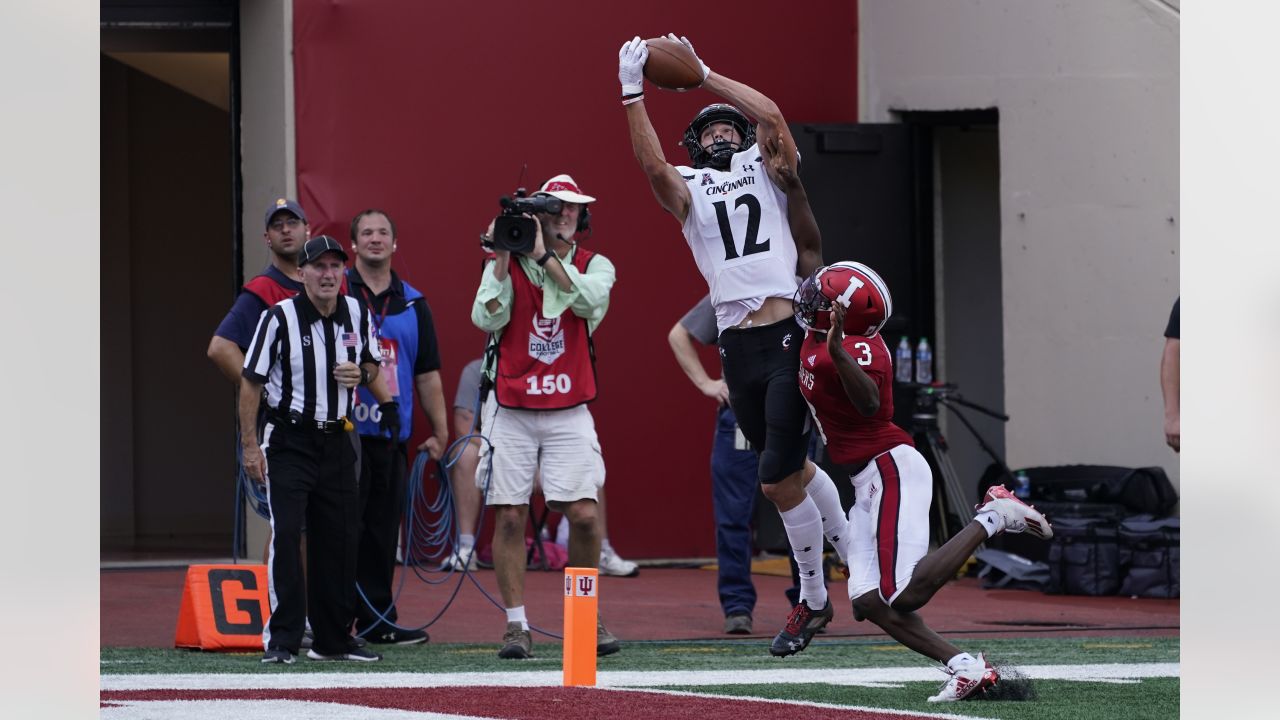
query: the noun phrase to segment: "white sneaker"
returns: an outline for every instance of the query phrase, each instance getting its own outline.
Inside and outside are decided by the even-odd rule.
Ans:
[[[446,558],[442,566],[441,570],[452,570],[461,572],[465,569],[467,571],[474,571],[478,569],[477,551],[473,548],[461,547]]]
[[[955,670],[946,667],[942,668],[951,676],[937,694],[928,698],[928,702],[949,702],[963,700],[995,685],[1000,676],[980,652],[974,662]]]
[[[978,512],[993,511],[1000,515],[1004,522],[1003,532],[1014,533],[1027,533],[1046,540],[1052,538],[1053,530],[1046,517],[1032,506],[1026,504],[1002,485],[995,485],[990,487],[984,496],[982,504],[976,508]]]
[[[598,569],[604,575],[623,577],[633,577],[639,574],[638,565],[634,562],[622,559],[611,546],[602,546]]]

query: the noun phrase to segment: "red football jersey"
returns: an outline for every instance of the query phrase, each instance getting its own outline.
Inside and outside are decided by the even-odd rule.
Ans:
[[[880,335],[871,337],[845,336],[843,346],[861,370],[867,373],[879,388],[880,404],[878,412],[873,417],[864,417],[848,399],[826,345],[826,335],[806,330],[799,371],[800,390],[810,407],[829,456],[836,462],[845,465],[859,465],[900,444],[915,446],[910,435],[891,421],[894,413],[892,387],[894,375],[890,350]]]

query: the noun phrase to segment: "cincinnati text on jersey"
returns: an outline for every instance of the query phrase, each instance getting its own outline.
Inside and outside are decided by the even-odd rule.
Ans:
[[[756,180],[755,176],[746,176],[733,181],[726,181],[718,185],[705,188],[705,194],[709,196],[719,194],[725,194],[733,191],[745,186],[754,185]]]

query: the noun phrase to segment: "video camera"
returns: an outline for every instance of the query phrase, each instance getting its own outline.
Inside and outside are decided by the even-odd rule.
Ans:
[[[513,196],[504,196],[499,200],[502,210],[501,214],[495,219],[491,245],[494,250],[504,250],[519,254],[529,254],[534,248],[537,229],[535,224],[536,220],[524,215],[539,214],[557,214],[561,212],[562,200],[545,194],[528,198],[526,188],[518,188]]]

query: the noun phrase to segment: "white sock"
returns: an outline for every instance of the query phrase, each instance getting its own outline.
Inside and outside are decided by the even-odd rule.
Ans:
[[[556,544],[567,548],[569,538],[570,524],[567,516],[562,515],[556,531],[555,540]]]
[[[993,510],[979,511],[975,516],[975,520],[979,521],[982,526],[988,533],[988,537],[992,537],[1004,529],[1004,521],[1003,516]]]
[[[821,514],[813,500],[806,495],[803,501],[793,509],[779,512],[799,570],[801,590],[800,597],[813,610],[819,610],[826,606],[827,597],[822,564],[822,529]]]
[[[962,667],[976,662],[976,658],[966,652],[961,652],[947,661],[947,665],[952,671],[957,670]]]
[[[523,630],[528,630],[529,628],[524,606],[520,606],[515,608],[506,608],[506,614],[508,623],[519,622]]]
[[[848,526],[848,521],[840,501],[839,493],[831,477],[820,467],[815,465],[816,473],[806,487],[806,492],[819,508],[824,535],[836,550],[842,562],[847,563],[847,553],[846,549]]]
[[[474,548],[475,542],[475,536],[471,534],[460,534],[458,543],[459,549],[469,549]]]

